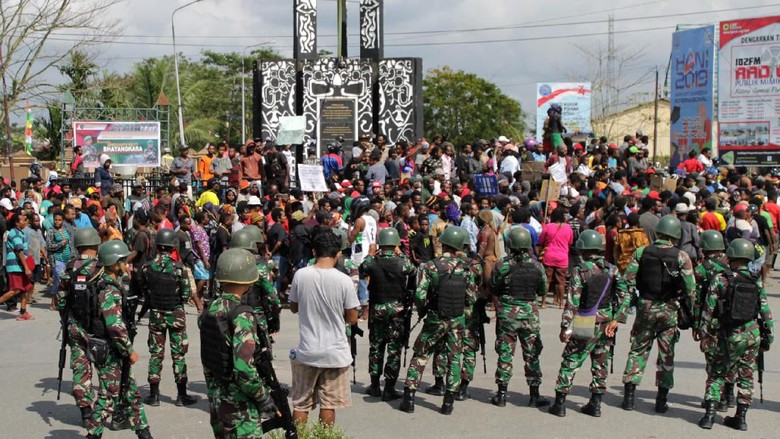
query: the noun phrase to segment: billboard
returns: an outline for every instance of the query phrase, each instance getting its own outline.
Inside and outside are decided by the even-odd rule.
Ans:
[[[718,108],[719,128],[719,153],[724,160],[735,165],[754,166],[776,166],[780,158],[780,75],[780,16],[760,18],[720,22],[719,73],[719,104]]]
[[[591,83],[587,82],[580,83],[537,83],[537,113],[536,136],[538,141],[542,141],[544,121],[547,117],[547,111],[552,103],[556,103],[562,106],[562,121],[568,133],[591,133]]]
[[[714,35],[714,25],[675,32],[672,39],[670,90],[671,96],[671,124],[670,128],[671,142],[671,165],[675,167],[687,158],[688,153],[692,150],[699,152],[705,148],[712,148],[713,85]]]
[[[100,154],[107,154],[110,158],[114,167],[130,166],[149,167],[156,167],[160,165],[160,122],[112,122],[90,121],[77,121],[73,123],[74,135],[74,145],[82,147],[84,162],[85,167],[94,168],[98,167]]]

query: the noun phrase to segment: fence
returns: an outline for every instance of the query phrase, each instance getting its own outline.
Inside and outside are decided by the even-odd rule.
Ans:
[[[122,185],[125,196],[131,195],[132,185],[138,181],[142,181],[149,199],[153,198],[158,188],[170,186],[171,178],[171,174],[155,173],[139,173],[133,178],[115,178],[115,182]],[[70,184],[73,189],[80,187],[86,188],[94,186],[94,174],[86,173],[82,177],[64,178],[59,180],[61,184]],[[197,193],[200,186],[200,182],[193,180],[193,193]]]

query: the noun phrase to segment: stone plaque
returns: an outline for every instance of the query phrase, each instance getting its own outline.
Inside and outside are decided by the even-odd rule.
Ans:
[[[356,128],[357,120],[356,114],[357,110],[357,100],[348,98],[324,98],[320,100],[319,111],[319,134],[318,139],[320,144],[323,149],[341,135],[348,144],[357,140]]]

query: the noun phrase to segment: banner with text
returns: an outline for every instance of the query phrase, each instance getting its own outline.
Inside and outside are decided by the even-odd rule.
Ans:
[[[719,77],[719,103],[718,107],[719,129],[719,154],[727,163],[748,166],[776,166],[780,157],[780,75],[780,16],[720,22]]]
[[[671,125],[670,129],[671,141],[671,165],[675,167],[681,162],[687,159],[689,152],[693,150],[699,152],[706,147],[712,149],[713,84],[714,36],[714,25],[675,32],[672,38],[671,69]]]
[[[122,122],[76,121],[73,126],[74,132],[74,145],[82,147],[85,168],[95,168],[99,166],[99,159],[102,154],[108,155],[114,167],[128,166],[149,167],[156,167],[160,165],[160,122]]]
[[[547,117],[547,111],[554,102],[562,106],[562,121],[568,133],[592,133],[591,122],[591,83],[585,82],[583,83],[537,83],[537,113],[536,136],[538,141],[542,141],[544,122]]]

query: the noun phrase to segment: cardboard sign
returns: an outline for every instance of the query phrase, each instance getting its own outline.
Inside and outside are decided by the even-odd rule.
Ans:
[[[539,196],[541,201],[555,201],[559,199],[562,185],[562,183],[556,181],[551,179],[546,179],[542,181],[542,185]]]
[[[540,178],[544,173],[544,162],[523,162],[521,165],[521,169],[523,177],[523,180],[532,182]]]
[[[323,167],[316,165],[310,165],[298,164],[298,175],[300,183],[300,187],[302,191],[311,192],[328,192],[329,190],[324,177]]]
[[[304,143],[304,138],[306,126],[306,120],[305,116],[281,116],[279,119],[279,130],[276,141],[276,145],[295,145]]]
[[[495,175],[482,174],[474,174],[473,177],[476,191],[478,195],[487,196],[493,196],[498,194],[498,188],[497,179]]]
[[[568,180],[568,178],[565,167],[560,163],[556,163],[548,168],[548,172],[549,172],[553,180],[560,183],[566,183]]]

